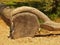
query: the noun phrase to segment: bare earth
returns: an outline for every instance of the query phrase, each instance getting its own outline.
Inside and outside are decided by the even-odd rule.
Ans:
[[[8,38],[9,34],[9,28],[4,21],[0,18],[0,45],[60,45],[60,35],[56,36],[58,35],[54,36],[49,36],[39,37],[31,38],[33,37],[28,37],[16,39],[15,40]],[[60,20],[60,19],[58,20],[59,22]]]

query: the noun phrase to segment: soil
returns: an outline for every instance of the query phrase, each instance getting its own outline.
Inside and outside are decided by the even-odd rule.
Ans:
[[[0,45],[60,45],[60,35],[56,35],[44,36],[33,37],[32,39],[32,37],[28,37],[16,39],[12,39],[8,38],[10,29],[9,28],[5,22],[0,18]],[[59,23],[60,19],[57,19],[57,23],[58,21]],[[56,21],[56,20],[55,19],[55,21]]]

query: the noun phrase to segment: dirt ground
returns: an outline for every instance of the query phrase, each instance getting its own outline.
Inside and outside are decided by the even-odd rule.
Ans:
[[[4,21],[0,18],[0,45],[60,45],[60,35],[51,36],[47,36],[41,37],[43,36],[39,37],[34,37],[36,38],[29,37],[21,38],[13,40],[13,39],[8,38],[9,34],[9,28]],[[58,23],[60,20],[60,19],[58,19]]]

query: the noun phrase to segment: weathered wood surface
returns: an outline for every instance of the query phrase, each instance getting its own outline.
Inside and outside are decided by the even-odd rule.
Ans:
[[[40,19],[44,21],[43,25],[42,23],[41,25],[41,29],[43,26],[43,28],[54,31],[55,29],[55,31],[60,30],[60,23],[57,23],[52,21],[43,13],[37,9],[32,7],[22,6],[23,7],[16,8],[16,9],[12,11],[12,15],[14,16],[14,14],[21,12],[30,12],[34,14]]]
[[[2,5],[0,2],[0,15],[4,15],[6,18],[10,20],[12,16],[11,17],[11,13],[13,9],[14,8],[11,8],[8,6],[2,3]]]
[[[15,32],[13,31],[13,29],[11,31],[10,33],[12,34],[13,33],[13,36],[16,32],[19,32],[19,30],[21,30],[22,29],[23,31],[22,31],[21,36],[22,36],[22,33],[25,33],[23,32],[25,28],[26,32],[29,32],[29,30],[31,31],[31,34],[29,36],[32,34],[33,36],[35,32],[35,30],[33,30],[33,29],[35,29],[36,26],[39,28],[38,22],[37,22],[38,19],[35,18],[37,17],[45,22],[44,23],[40,25],[40,28],[43,28],[49,30],[49,31],[60,31],[60,23],[56,23],[56,22],[51,21],[46,15],[37,9],[32,7],[28,7],[28,6],[22,6],[22,7],[19,7],[15,9],[12,9],[9,7],[0,8],[0,13],[5,16],[6,18],[9,19],[11,24],[10,24],[10,27],[12,27],[13,28],[11,25],[16,26],[14,27]],[[27,27],[24,27],[23,25],[22,26],[23,28],[21,28],[19,21],[22,21],[24,19],[24,21],[23,22],[27,22],[28,23],[28,21],[22,17],[24,17],[26,18],[32,23],[31,25],[35,25],[35,27],[33,26],[33,29],[32,29],[32,27],[30,27],[32,30],[28,29],[27,30],[26,29]],[[27,25],[28,27],[29,28],[29,26],[30,24],[29,25],[21,22],[22,24],[25,24],[25,26]],[[26,14],[26,17],[25,17],[24,11],[25,13],[28,13]],[[20,33],[18,35],[17,37],[19,37],[20,35],[19,35]],[[35,20],[35,22],[33,21],[32,20]],[[31,15],[34,15],[31,17]],[[22,15],[21,13],[23,13]],[[36,25],[34,23],[36,23]],[[28,36],[28,34],[26,34]],[[31,20],[32,17],[32,20]],[[15,24],[15,25],[12,25]],[[18,15],[18,14],[20,14]],[[28,17],[30,17],[28,18]],[[20,19],[20,18],[22,18]],[[14,23],[12,24],[12,23]],[[32,33],[32,32],[34,32]],[[3,6],[2,6],[3,7]],[[24,15],[24,16],[23,16]],[[28,15],[28,16],[27,15]],[[18,18],[17,18],[18,17]],[[30,18],[30,19],[29,19]],[[19,26],[18,25],[19,25]],[[38,26],[37,25],[38,25]],[[20,27],[20,28],[19,27]],[[21,28],[21,29],[20,29]],[[37,29],[37,28],[36,28]],[[28,31],[27,30],[28,30]],[[13,32],[14,32],[14,33]],[[16,34],[17,35],[17,34]],[[24,36],[24,35],[23,36]]]
[[[47,17],[49,16],[47,16],[43,13],[37,9],[32,7],[24,6],[20,7],[19,7],[12,11],[12,16],[14,16],[14,14],[22,12],[30,12],[34,14],[40,19],[44,21],[49,21],[51,20]]]
[[[14,39],[22,37],[34,37],[35,34],[38,30],[40,26],[40,24],[38,20],[37,16],[31,13],[27,13],[29,12],[25,13],[27,12],[23,13],[18,13],[17,15],[13,16],[13,24],[14,28],[13,26],[12,36]]]
[[[41,23],[41,27],[51,31],[60,31],[60,23],[57,23],[52,21],[48,21],[46,22],[42,24]]]

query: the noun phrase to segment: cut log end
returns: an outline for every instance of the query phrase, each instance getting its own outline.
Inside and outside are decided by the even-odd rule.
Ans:
[[[12,34],[13,38],[16,39],[14,38],[25,37],[33,37],[38,30],[40,25],[38,20],[37,16],[33,15],[35,14],[27,13],[20,13],[16,15],[20,15],[18,16],[14,16],[13,22],[14,24],[14,30]]]

